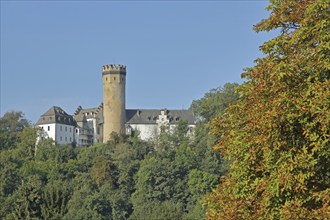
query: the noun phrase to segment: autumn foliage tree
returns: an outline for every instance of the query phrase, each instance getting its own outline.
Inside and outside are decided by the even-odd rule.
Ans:
[[[266,57],[257,59],[255,67],[247,69],[243,76],[247,81],[240,86],[241,99],[235,104],[229,107],[224,115],[213,120],[212,125],[214,134],[221,137],[214,148],[232,161],[230,171],[219,186],[205,201],[208,207],[207,215],[208,219],[330,219],[330,164],[329,160],[330,152],[330,23],[329,15],[330,2],[326,0],[271,0],[267,9],[271,11],[269,18],[262,21],[255,26],[256,32],[275,30],[280,30],[280,34],[260,47]]]

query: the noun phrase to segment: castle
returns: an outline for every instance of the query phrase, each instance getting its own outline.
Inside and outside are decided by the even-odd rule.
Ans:
[[[106,65],[102,67],[103,95],[103,102],[97,108],[87,108],[83,109],[80,105],[72,115],[67,114],[62,108],[55,106],[52,107],[41,116],[35,125],[42,129],[45,136],[51,138],[59,145],[76,143],[77,146],[87,146],[96,143],[105,143],[110,140],[113,133],[131,135],[138,130],[140,139],[147,140],[156,137],[162,132],[171,132],[181,120],[188,121],[189,133],[192,133],[196,123],[193,112],[189,110],[145,109],[126,109],[126,66],[122,65]]]

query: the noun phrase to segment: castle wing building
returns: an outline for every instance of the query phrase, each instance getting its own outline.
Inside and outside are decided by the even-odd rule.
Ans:
[[[90,144],[103,142],[103,135],[102,137],[103,131],[103,103],[101,103],[98,107],[94,108],[88,108],[84,109],[80,106],[78,107],[74,113],[74,117],[77,121],[81,121],[77,123],[81,127],[81,131],[85,130],[86,135],[87,137],[87,130],[85,129],[88,129],[88,139],[84,138],[81,137],[81,140],[76,140],[79,146],[81,146],[83,141],[86,145],[90,145]],[[80,132],[79,129],[78,132]]]
[[[156,137],[162,132],[172,132],[177,125],[181,121],[185,121],[188,123],[189,131],[192,134],[196,123],[194,115],[192,111],[188,110],[170,110],[164,109],[160,110],[140,109],[132,110],[134,109],[126,110],[126,134],[131,135],[134,131],[138,130],[141,139],[146,140]]]
[[[74,135],[75,127],[77,126],[76,122],[73,117],[65,112],[62,108],[55,106],[53,106],[41,116],[36,124],[36,126],[40,127],[44,132],[48,138],[52,138],[55,142],[57,144],[61,145],[66,144],[70,144],[74,142]]]

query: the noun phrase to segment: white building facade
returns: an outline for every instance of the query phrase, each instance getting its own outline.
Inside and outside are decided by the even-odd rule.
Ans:
[[[55,144],[59,145],[72,144],[76,143],[76,138],[79,136],[75,134],[75,130],[77,126],[76,120],[71,115],[67,114],[64,110],[57,106],[53,106],[46,112],[41,116],[36,124],[37,127],[41,128],[43,132],[42,132],[45,136],[45,138],[50,138],[54,140]]]

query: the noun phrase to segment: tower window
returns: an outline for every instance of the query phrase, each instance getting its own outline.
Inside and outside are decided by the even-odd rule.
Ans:
[[[114,80],[116,80],[116,77],[114,77]]]
[[[50,126],[48,126],[48,131],[50,131]]]

